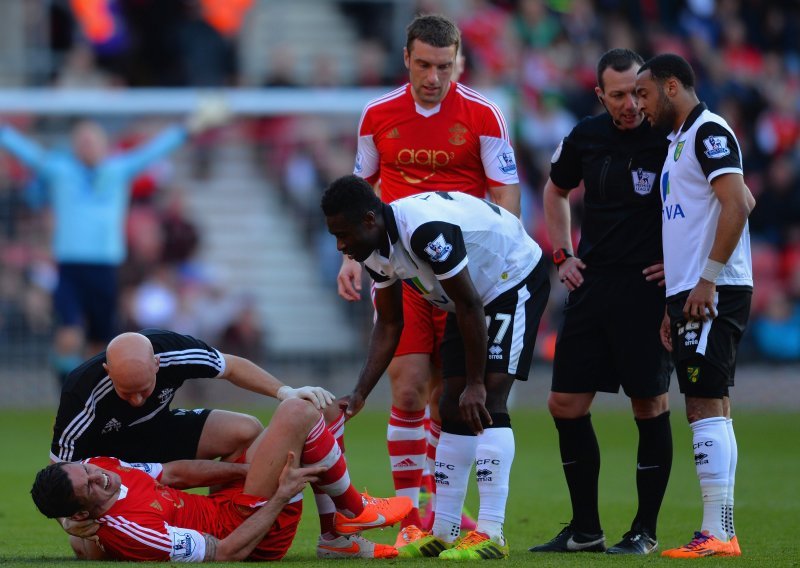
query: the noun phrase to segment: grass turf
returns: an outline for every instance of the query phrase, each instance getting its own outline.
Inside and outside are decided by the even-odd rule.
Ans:
[[[800,502],[796,473],[800,468],[798,445],[798,413],[741,412],[734,415],[739,449],[736,494],[736,525],[744,557],[700,560],[704,565],[757,566],[800,566],[800,547],[795,540]],[[534,555],[527,552],[527,547],[550,540],[570,518],[569,500],[560,464],[555,428],[545,412],[517,411],[511,413],[517,442],[505,531],[511,545],[511,556],[504,566],[582,566],[586,563],[631,566],[687,562],[663,559],[655,555],[646,558],[614,557],[590,553],[574,554]],[[65,535],[54,521],[44,519],[34,508],[28,492],[36,471],[46,464],[53,416],[49,411],[3,411],[0,415],[0,456],[0,566],[60,565],[72,558]],[[636,429],[628,412],[598,411],[592,415],[601,447],[600,512],[607,539],[612,545],[627,529],[636,507],[635,469],[636,451]],[[699,527],[702,511],[698,483],[694,471],[690,431],[679,410],[672,415],[675,455],[672,476],[660,517],[658,538],[662,549],[684,544]],[[385,442],[385,413],[364,412],[348,425],[346,437],[348,459],[354,484],[382,497],[392,493]],[[312,498],[308,494],[303,521],[295,541],[284,562],[300,565],[318,565],[315,553],[317,522]],[[368,538],[392,544],[396,530],[366,532]],[[473,481],[466,504],[477,513],[477,497]],[[336,561],[343,567],[360,561]],[[410,563],[403,560],[373,562]],[[95,563],[117,567],[120,563]],[[255,413],[266,422],[268,415]],[[430,563],[439,559],[413,560]]]

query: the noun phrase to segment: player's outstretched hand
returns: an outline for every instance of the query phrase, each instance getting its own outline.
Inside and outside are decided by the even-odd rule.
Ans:
[[[208,129],[222,126],[230,120],[231,112],[224,98],[217,95],[204,97],[200,100],[195,110],[188,118],[186,122],[186,126],[191,135],[198,134]]]
[[[459,399],[459,407],[462,418],[475,434],[479,434],[483,432],[483,422],[491,426],[492,422],[491,416],[485,406],[486,396],[485,384],[477,384],[467,385],[462,392]]]
[[[306,386],[298,388],[293,388],[287,385],[280,387],[276,394],[276,398],[281,401],[292,398],[298,398],[306,400],[310,402],[318,409],[323,409],[332,404],[335,399],[334,395],[322,387],[310,386]]]
[[[365,398],[355,390],[351,394],[340,398],[338,403],[341,409],[345,414],[346,418],[348,419],[354,416],[362,409],[365,404]]]
[[[337,278],[337,287],[339,296],[348,301],[358,301],[361,297],[361,280],[362,268],[360,263],[346,256],[345,256]]]
[[[658,286],[663,287],[665,286],[665,277],[663,261],[647,267],[643,271],[643,275],[645,276],[645,280],[649,282],[653,281],[657,282]]]
[[[275,494],[276,497],[286,499],[287,501],[302,491],[307,483],[314,483],[318,481],[321,473],[328,469],[326,466],[304,467],[300,467],[299,459],[295,453],[290,451],[287,456],[287,460],[279,478],[279,484]]]

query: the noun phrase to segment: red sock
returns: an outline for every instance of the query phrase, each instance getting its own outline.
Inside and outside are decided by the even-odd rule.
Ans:
[[[317,487],[313,487],[319,517],[320,529],[320,534],[327,535],[332,537],[337,534],[335,530],[335,517],[336,507],[331,497]],[[336,419],[327,425],[327,429],[335,439],[340,449],[344,454],[344,435],[345,415],[343,411]]]
[[[441,433],[441,422],[430,420],[429,429],[427,433],[427,453],[426,458],[427,466],[430,472],[426,479],[423,479],[423,487],[431,493],[436,493],[436,486],[434,480],[436,450],[438,446]]]
[[[422,470],[427,446],[423,424],[424,416],[424,410],[408,412],[392,406],[390,419],[387,431],[387,443],[392,469],[392,473],[396,494],[411,497],[414,506],[408,516],[400,523],[404,527],[412,524],[420,526],[419,509],[419,492],[422,476]]]
[[[307,467],[319,465],[328,466],[327,470],[320,474],[318,483],[313,486],[331,497],[337,510],[357,515],[363,511],[363,501],[360,493],[352,486],[343,454],[334,437],[327,428],[321,415],[318,422],[310,431],[303,449],[301,460],[302,464]]]

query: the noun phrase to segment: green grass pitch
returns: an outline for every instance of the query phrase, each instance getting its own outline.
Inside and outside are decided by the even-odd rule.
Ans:
[[[743,552],[743,558],[695,560],[703,565],[748,566],[800,566],[798,535],[800,524],[800,485],[797,473],[800,469],[799,413],[749,412],[735,414],[739,451],[736,493],[736,525]],[[505,530],[511,545],[511,556],[504,566],[580,566],[600,564],[626,566],[685,564],[689,562],[664,559],[654,555],[646,558],[613,557],[595,554],[531,555],[526,548],[550,539],[570,517],[569,502],[559,460],[555,428],[545,412],[515,411],[511,415],[517,440]],[[37,513],[28,494],[35,472],[47,462],[52,414],[44,411],[0,411],[0,456],[0,566],[61,565],[72,557],[64,534],[54,521],[46,520]],[[627,529],[635,507],[635,464],[636,429],[628,412],[599,410],[592,415],[601,446],[602,462],[600,496],[601,519],[608,541],[615,542]],[[662,548],[684,544],[702,520],[699,488],[693,466],[690,431],[680,409],[675,409],[672,416],[675,454],[672,476],[660,518],[658,539]],[[348,460],[355,485],[377,495],[390,495],[391,487],[385,443],[385,413],[364,412],[348,424],[346,436]],[[321,563],[315,557],[317,523],[313,501],[309,496],[299,534],[284,562],[305,567]],[[392,543],[396,534],[396,529],[366,533],[372,539]],[[374,561],[392,564],[439,563],[439,559]],[[478,511],[474,481],[467,502],[473,511]],[[339,567],[365,561],[336,561]],[[263,411],[255,413],[265,422],[268,417]],[[97,563],[116,567],[119,563]]]

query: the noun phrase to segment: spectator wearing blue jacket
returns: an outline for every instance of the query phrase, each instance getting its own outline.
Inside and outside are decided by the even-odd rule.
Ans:
[[[203,102],[184,124],[169,127],[148,142],[130,151],[111,155],[107,133],[96,123],[88,120],[77,123],[72,132],[72,152],[50,152],[7,125],[0,128],[0,146],[19,159],[43,181],[49,191],[54,219],[53,255],[58,267],[59,280],[54,293],[53,306],[56,317],[53,360],[56,372],[61,380],[88,355],[102,351],[108,341],[116,335],[118,289],[117,284],[117,270],[126,258],[125,226],[133,179],[150,164],[179,147],[192,135],[222,123],[227,117],[224,107],[217,101]]]

